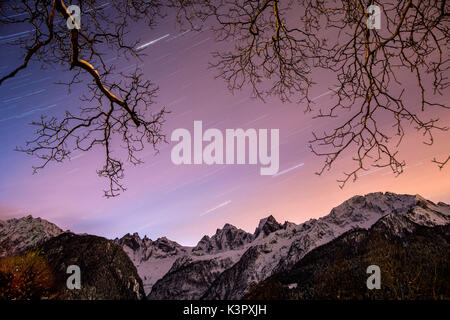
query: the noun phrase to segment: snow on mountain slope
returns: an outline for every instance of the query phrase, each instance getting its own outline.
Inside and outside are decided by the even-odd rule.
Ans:
[[[151,299],[198,299],[204,292],[221,273],[236,263],[255,238],[263,238],[273,231],[278,230],[282,226],[270,215],[268,218],[262,219],[254,234],[248,233],[229,224],[225,224],[222,229],[217,229],[215,234],[210,237],[205,235],[194,248],[183,247],[172,241],[165,239],[169,244],[170,249],[163,252],[154,251],[154,242],[147,238],[141,239],[137,234],[125,236],[121,239],[115,239],[120,244],[134,262],[143,281],[145,290]]]
[[[256,228],[254,233],[253,238],[263,237],[263,238],[270,234],[271,233],[278,230],[282,228],[282,225],[278,223],[272,215],[268,217],[260,220],[258,227]]]
[[[331,241],[348,231],[357,228],[368,229],[381,218],[390,214],[404,217],[410,221],[425,226],[445,225],[450,223],[450,205],[440,202],[436,204],[418,195],[401,195],[390,193],[373,193],[363,196],[355,196],[336,207],[326,216],[299,224],[288,222],[280,224],[271,216],[260,220],[255,232],[251,234],[228,224],[211,236],[204,236],[195,247],[186,247],[164,237],[154,241],[146,237],[141,239],[138,234],[128,234],[114,241],[121,246],[133,262],[143,282],[146,295],[152,299],[238,299],[244,296],[252,284],[257,283],[278,272],[289,269],[313,249]],[[0,221],[0,257],[20,253],[64,232],[57,226],[45,220],[29,216],[23,218]],[[393,223],[391,229],[395,231],[400,226]]]
[[[233,265],[238,258],[225,255],[212,255],[204,256],[199,259],[198,256],[190,257],[186,256],[177,260],[167,274],[154,285],[147,299],[199,299],[205,290],[206,291],[214,280],[225,270]]]
[[[372,193],[365,196],[355,196],[333,209],[330,214],[317,220],[313,219],[299,225],[286,222],[285,227],[269,234],[264,238],[257,238],[252,242],[251,247],[236,264],[221,274],[204,294],[202,299],[240,299],[246,292],[251,285],[260,282],[276,272],[282,271],[291,267],[311,250],[336,238],[345,232],[355,228],[368,228],[385,215],[392,213],[402,215],[419,224],[429,226],[448,224],[450,220],[450,207],[443,203],[435,204],[417,195],[399,195],[391,193]]]
[[[238,261],[253,239],[253,235],[248,233],[229,224],[225,224],[222,229],[218,229],[212,237],[204,236],[188,255],[180,257],[175,261],[170,269],[153,287],[148,297],[150,299],[199,299],[204,292],[221,273]]]
[[[232,225],[227,223],[222,229],[217,229],[216,233],[210,238],[209,236],[205,235],[196,246],[192,251],[200,254],[215,253],[220,251],[229,250],[233,250],[241,248],[252,241],[253,237],[250,233],[248,233],[241,229],[239,229]]]
[[[142,280],[146,294],[150,294],[155,283],[166,275],[177,279],[173,285],[173,290],[163,289],[152,297],[155,299],[166,299],[164,292],[171,292],[171,297],[175,296],[174,291],[180,291],[179,296],[186,298],[190,297],[198,298],[207,287],[200,291],[201,284],[209,286],[211,282],[208,278],[214,280],[218,275],[237,261],[244,251],[245,245],[251,242],[253,235],[226,223],[222,229],[218,229],[212,237],[204,236],[195,247],[182,246],[164,237],[153,241],[145,236],[142,240],[136,232],[132,235],[128,234],[121,238],[114,241],[123,248],[135,265]],[[202,272],[200,268],[208,270],[202,274],[203,282],[196,280]],[[184,278],[185,282],[180,282],[179,278]],[[167,287],[172,287],[166,280]],[[193,288],[188,283],[194,283]],[[196,269],[195,273],[190,269]],[[188,274],[186,277],[182,273]]]
[[[40,218],[33,218],[31,215],[17,219],[10,219],[6,221],[0,221],[0,257],[16,255],[34,247],[53,237],[64,232],[54,224]]]
[[[137,233],[132,234],[134,235],[128,234],[119,239],[114,239],[115,243],[119,244],[128,255],[136,267],[139,274],[143,282],[146,294],[148,294],[151,290],[156,281],[163,277],[169,270],[177,259],[187,255],[191,252],[192,248],[183,246],[164,237],[160,238],[155,241],[153,241],[145,236],[142,240]]]
[[[292,266],[307,252],[311,250],[311,245],[318,246],[328,241],[353,228],[361,227],[366,229],[371,226],[380,218],[391,213],[405,215],[410,219],[416,223],[429,226],[446,224],[450,222],[450,206],[443,203],[436,204],[423,198],[418,195],[399,195],[387,192],[388,193],[372,193],[365,196],[354,196],[340,205],[332,209],[329,215],[317,220],[311,220],[303,224],[299,225],[299,234],[296,239],[292,244],[286,257],[277,265],[277,270]]]
[[[406,215],[391,213],[382,217],[368,229],[353,229],[333,240],[312,250],[291,268],[273,275],[249,289],[244,299],[257,300],[327,300],[331,299],[350,300],[398,300],[400,292],[401,300],[432,300],[438,298],[446,300],[450,295],[450,279],[448,275],[448,263],[450,259],[450,224],[434,226],[427,226],[416,224]],[[377,264],[383,272],[381,290],[367,290],[365,285],[367,278],[366,269],[369,264]],[[334,273],[340,272],[340,276]]]

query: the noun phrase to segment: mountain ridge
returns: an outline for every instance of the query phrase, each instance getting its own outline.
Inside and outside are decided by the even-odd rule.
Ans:
[[[0,220],[0,257],[16,255],[22,253],[32,247],[41,244],[47,240],[64,232],[64,231],[54,224],[44,219],[39,218],[33,218],[31,214],[21,218],[14,218],[4,221]]]
[[[195,246],[184,246],[165,237],[152,240],[145,235],[142,239],[138,233],[129,233],[112,241],[121,247],[131,260],[142,280],[144,290],[148,299],[241,299],[247,295],[250,288],[275,274],[286,272],[291,269],[311,251],[333,241],[349,231],[361,229],[368,230],[384,217],[392,215],[422,226],[431,227],[450,224],[450,205],[442,202],[435,203],[417,195],[397,194],[389,192],[377,192],[354,196],[335,207],[325,216],[298,224],[286,221],[282,224],[271,215],[260,220],[254,232],[250,233],[227,223],[210,236],[204,235]],[[61,229],[49,222],[29,216],[9,222],[0,221],[0,253],[5,242],[8,249],[2,251],[11,253],[24,251],[27,245],[31,246],[63,233]],[[399,226],[394,220],[392,225],[385,228],[395,231]],[[25,241],[23,246],[17,239],[26,239],[28,235],[33,241]],[[25,233],[16,237],[14,233]]]
[[[350,230],[331,241],[310,251],[290,269],[276,273],[251,288],[243,298],[253,300],[287,300],[291,299],[310,300],[347,299],[418,300],[448,300],[450,296],[450,280],[448,276],[450,256],[450,224],[430,226],[417,224],[406,216],[392,213],[381,218],[368,229],[359,228]],[[376,265],[381,271],[381,287],[377,290],[368,290],[366,286],[367,270],[368,265]]]

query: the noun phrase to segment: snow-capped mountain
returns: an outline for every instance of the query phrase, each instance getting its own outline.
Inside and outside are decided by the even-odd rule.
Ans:
[[[145,236],[142,240],[136,232],[132,235],[128,234],[121,238],[114,241],[123,248],[135,265],[143,281],[145,292],[149,295],[155,283],[166,275],[172,274],[169,279],[180,277],[186,281],[176,281],[172,290],[169,283],[166,287],[172,298],[176,297],[175,291],[183,292],[178,298],[187,298],[198,299],[220,273],[235,263],[240,257],[246,244],[252,241],[253,235],[226,223],[222,229],[218,229],[212,237],[204,236],[195,247],[185,247],[164,237],[153,241]],[[166,298],[165,294],[161,293],[162,289],[153,291],[154,299]],[[199,268],[205,270],[203,277]],[[192,272],[193,269],[200,272]]]
[[[6,221],[0,221],[0,257],[14,255],[22,252],[40,244],[49,239],[63,233],[61,229],[52,223],[40,218],[34,218],[30,215],[19,219],[10,219]]]
[[[137,232],[132,235],[128,234],[119,239],[115,239],[114,242],[120,245],[130,258],[133,263],[136,267],[144,285],[145,292],[148,294],[155,282],[164,276],[169,270],[177,259],[190,253],[191,248],[182,246],[179,244],[164,237],[158,239],[153,241],[145,236],[141,239]]]
[[[230,224],[225,224],[222,229],[217,229],[216,233],[210,238],[209,236],[205,235],[200,241],[193,249],[193,252],[201,254],[201,253],[208,254],[221,251],[228,250],[234,250],[242,248],[253,240],[253,236],[241,229],[239,229],[234,226]]]
[[[359,228],[368,229],[383,216],[390,214],[402,215],[414,222],[421,225],[429,226],[449,224],[450,220],[450,206],[443,203],[434,204],[418,195],[399,195],[391,193],[372,193],[365,196],[355,196],[333,209],[330,214],[317,220],[313,219],[298,225],[286,223],[285,228],[271,233],[265,238],[255,240],[240,260],[231,268],[222,273],[201,298],[206,299],[239,299],[244,296],[250,285],[258,283],[273,274],[287,269],[291,267],[313,249],[336,238],[349,230]]]
[[[310,251],[291,268],[278,272],[250,288],[243,299],[258,300],[327,300],[331,299],[384,300],[448,300],[450,296],[450,278],[448,277],[450,256],[450,224],[431,226],[420,225],[414,222],[406,215],[391,213],[382,217],[368,229],[352,229],[335,239]],[[376,265],[381,271],[381,287],[377,290],[368,290],[366,285],[367,277],[367,269],[368,265]]]
[[[325,243],[346,231],[353,228],[362,228],[367,229],[371,226],[380,218],[391,213],[405,215],[412,221],[422,225],[430,226],[446,224],[450,222],[450,206],[441,202],[436,204],[423,198],[419,195],[401,195],[387,192],[385,193],[372,193],[365,196],[354,196],[340,205],[332,209],[329,215],[319,219],[315,220],[314,219],[299,225],[300,228],[296,228],[300,233],[290,247],[287,256],[277,265],[277,271],[291,266],[299,260],[307,252],[311,250],[311,243],[315,242],[315,246]]]
[[[391,213],[401,215],[420,225],[429,226],[449,224],[450,220],[450,206],[443,203],[434,204],[418,195],[399,195],[391,193],[372,193],[365,196],[355,196],[335,208],[326,216],[299,224],[288,222],[281,224],[271,216],[261,220],[253,235],[228,224],[211,237],[205,235],[193,249],[185,247],[174,255],[145,263],[145,268],[137,264],[141,276],[149,299],[241,299],[251,285],[260,282],[273,274],[290,268],[313,249],[330,241],[350,230],[358,228],[368,229],[382,217]],[[166,272],[162,272],[160,265],[164,265]],[[132,260],[136,253],[129,253]]]
[[[253,235],[227,223],[212,236],[205,235],[195,247],[183,246],[164,237],[152,241],[147,237],[141,238],[136,232],[114,240],[130,259],[142,281],[148,299],[240,299],[249,294],[252,288],[277,274],[287,274],[302,261],[305,256],[316,249],[334,242],[342,236],[357,230],[376,230],[377,225],[382,226],[379,233],[389,233],[399,236],[417,225],[428,228],[450,224],[450,205],[440,202],[436,204],[418,195],[401,195],[381,192],[353,197],[331,210],[330,214],[318,219],[312,219],[300,224],[290,222],[278,223],[273,216],[261,219]],[[39,218],[28,217],[0,222],[0,257],[18,254],[47,242],[64,232],[54,224]]]
[[[278,223],[272,215],[268,217],[260,220],[258,227],[255,230],[253,237],[255,239],[259,237],[257,236],[265,237],[269,235],[271,233],[278,230],[282,229],[282,225]]]

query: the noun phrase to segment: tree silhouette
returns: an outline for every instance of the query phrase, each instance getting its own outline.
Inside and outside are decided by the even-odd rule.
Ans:
[[[408,243],[410,248],[406,249],[400,241],[387,239],[379,234],[374,240],[365,258],[366,263],[373,263],[379,265],[381,270],[383,290],[374,290],[370,292],[371,296],[376,299],[412,300],[421,299],[433,299],[435,300],[448,298],[449,291],[447,281],[442,275],[448,273],[448,253],[441,248],[430,243],[429,239],[419,239]]]
[[[165,139],[161,131],[166,111],[163,107],[155,112],[151,109],[157,89],[150,81],[144,79],[142,73],[138,69],[132,74],[121,74],[118,80],[113,79],[113,66],[106,63],[104,50],[105,46],[118,56],[130,56],[137,59],[141,55],[135,48],[136,43],[127,43],[126,38],[127,26],[132,21],[144,20],[149,26],[153,26],[160,13],[161,3],[154,1],[111,1],[116,14],[111,16],[102,10],[100,1],[78,1],[82,14],[83,28],[69,30],[65,22],[69,19],[76,23],[63,0],[44,0],[28,1],[24,0],[1,7],[1,24],[16,24],[27,23],[33,26],[35,34],[32,40],[20,39],[13,44],[27,49],[23,64],[0,79],[0,85],[6,80],[13,77],[21,70],[26,68],[32,59],[46,66],[54,64],[65,63],[69,64],[74,77],[67,83],[69,87],[84,80],[86,73],[91,79],[87,85],[88,89],[81,99],[85,106],[81,106],[79,115],[67,111],[63,119],[41,117],[39,121],[31,122],[37,128],[35,138],[27,142],[26,147],[17,149],[43,160],[41,165],[34,167],[34,171],[44,168],[51,161],[61,162],[69,158],[72,150],[88,151],[97,145],[102,145],[105,153],[105,162],[98,175],[109,179],[109,186],[104,195],[112,198],[125,189],[120,180],[124,177],[123,160],[112,153],[112,138],[117,135],[124,143],[128,161],[134,165],[142,162],[137,155],[147,142],[155,147]],[[63,21],[57,21],[57,14]]]
[[[402,173],[407,163],[398,156],[398,149],[407,128],[414,128],[425,136],[425,143],[433,145],[435,132],[449,129],[439,124],[439,117],[428,117],[424,112],[426,108],[447,109],[446,103],[435,99],[448,93],[450,4],[445,0],[403,0],[390,2],[354,0],[284,0],[164,0],[152,1],[139,0],[109,1],[116,14],[112,16],[103,13],[101,1],[78,1],[83,16],[83,28],[70,30],[63,24],[54,22],[58,14],[63,20],[72,19],[63,0],[24,0],[0,8],[0,24],[28,23],[34,26],[34,40],[19,40],[14,44],[27,49],[23,64],[0,79],[0,85],[23,69],[34,59],[45,65],[68,62],[74,79],[66,85],[78,83],[86,73],[91,79],[78,116],[68,112],[63,120],[42,118],[32,124],[38,127],[35,139],[19,150],[38,157],[44,162],[34,170],[42,169],[51,161],[63,161],[69,157],[71,150],[87,151],[97,144],[105,148],[106,162],[98,174],[110,180],[105,196],[115,196],[123,190],[123,160],[112,156],[111,141],[113,135],[120,135],[126,144],[128,160],[135,165],[141,162],[136,153],[148,142],[155,148],[164,138],[161,131],[166,111],[162,108],[156,112],[151,109],[157,88],[137,71],[130,75],[121,75],[120,80],[112,80],[113,66],[109,65],[101,48],[105,47],[119,54],[139,58],[141,54],[135,48],[136,43],[128,43],[125,38],[129,23],[144,20],[152,27],[169,10],[175,10],[177,23],[190,28],[211,28],[219,42],[233,43],[232,48],[214,52],[211,65],[232,91],[250,86],[254,97],[263,99],[273,95],[284,101],[297,101],[305,104],[307,113],[314,110],[314,118],[340,117],[337,126],[322,133],[314,133],[309,147],[314,154],[325,159],[318,175],[328,170],[347,152],[351,152],[356,165],[339,180],[341,188],[350,180],[356,180],[360,172],[373,167],[388,167],[396,174]],[[335,103],[315,110],[311,89],[315,84],[311,79],[314,70],[328,70],[335,74],[335,83],[330,89]],[[407,104],[405,100],[408,90],[397,77],[401,73],[411,75],[415,82],[412,91],[420,92],[419,106]],[[369,30],[367,8],[370,4],[378,6],[383,17],[383,28]],[[450,159],[433,161],[442,169]]]
[[[438,124],[439,117],[428,117],[422,113],[428,107],[450,109],[443,102],[435,101],[436,95],[444,96],[448,91],[450,5],[446,0],[416,0],[384,1],[340,0],[334,1],[312,0],[287,1],[275,0],[231,0],[205,1],[187,0],[179,10],[179,21],[196,19],[201,22],[211,19],[218,41],[234,41],[234,48],[228,51],[214,53],[215,61],[210,65],[219,71],[218,76],[226,81],[231,90],[240,89],[249,82],[255,97],[277,96],[283,101],[297,100],[306,104],[306,111],[312,111],[315,103],[309,91],[314,84],[311,80],[313,70],[332,70],[336,78],[335,84],[330,88],[336,102],[328,107],[317,109],[314,118],[339,117],[343,120],[336,127],[322,133],[314,133],[309,147],[315,155],[325,158],[318,175],[329,169],[346,150],[351,152],[357,165],[338,181],[342,188],[349,179],[356,180],[359,172],[367,170],[369,166],[388,167],[396,174],[402,173],[406,164],[398,155],[398,148],[405,134],[406,127],[410,126],[424,135],[426,144],[433,144],[435,131],[448,131],[447,127]],[[398,75],[403,72],[416,81],[411,91],[420,93],[419,106],[405,104],[406,86],[399,81]],[[366,9],[371,5],[379,6],[384,26],[380,29],[369,29],[367,23],[369,16]],[[387,120],[394,129],[393,135],[381,124]],[[443,160],[432,160],[442,169],[450,158]],[[431,88],[425,88],[428,80]]]

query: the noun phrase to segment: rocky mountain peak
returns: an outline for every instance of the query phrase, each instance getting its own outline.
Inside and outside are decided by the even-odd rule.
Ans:
[[[118,244],[122,246],[126,245],[134,251],[138,250],[139,249],[144,246],[144,243],[137,232],[136,232],[132,234],[128,233],[121,238],[120,239],[116,238],[114,241]]]
[[[49,239],[63,233],[63,230],[54,224],[43,219],[39,218],[34,218],[30,215],[20,218],[15,218],[0,222],[0,257],[5,256],[9,256],[18,254],[29,249],[37,246]]]
[[[176,259],[187,254],[190,248],[182,246],[176,242],[168,239],[167,237],[161,237],[154,241],[147,237],[146,235],[141,239],[137,232],[132,235],[128,233],[120,239],[118,237],[113,241],[120,246],[130,258],[133,263],[136,267],[143,281],[145,292],[149,293],[153,284],[167,272]]]
[[[389,214],[381,218],[373,225],[371,229],[382,233],[386,236],[398,236],[402,237],[405,233],[412,233],[418,225],[411,221],[407,216],[395,214]]]
[[[221,229],[217,229],[215,234],[211,237],[205,235],[193,249],[193,252],[204,253],[208,253],[217,252],[225,250],[233,250],[242,248],[246,244],[250,243],[252,240],[252,235],[228,223]]]
[[[238,229],[234,226],[228,223],[226,223],[223,227],[222,229],[217,229],[216,232],[217,235],[217,232],[220,232],[220,230],[234,230]]]
[[[155,242],[154,240],[153,245],[157,247],[159,249],[165,252],[169,252],[176,251],[177,248],[181,248],[182,246],[176,242],[168,239],[169,238],[163,237],[159,237]]]
[[[377,192],[375,193],[370,193],[364,196],[355,196],[345,201],[338,206],[332,209],[329,215],[323,218],[323,221],[339,226],[344,227],[351,224],[361,227],[367,227],[383,216],[392,213],[403,215],[410,213],[418,202],[428,201],[417,195],[397,194],[389,192]]]
[[[171,253],[176,252],[178,248],[182,248],[182,246],[176,242],[172,241],[165,237],[161,237],[154,241],[147,237],[141,238],[137,232],[132,235],[128,233],[121,238],[117,238],[113,241],[123,247],[127,247],[131,249],[134,253],[139,255],[140,259],[145,260],[149,258],[153,254],[159,253],[162,254],[167,253]]]
[[[272,215],[269,215],[268,217],[261,219],[258,226],[255,230],[253,237],[256,239],[258,236],[262,235],[262,237],[265,237],[271,233],[281,229],[284,227],[279,223],[276,220]]]

